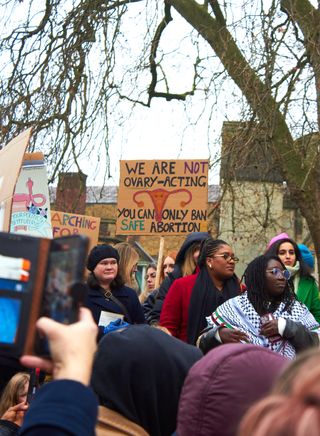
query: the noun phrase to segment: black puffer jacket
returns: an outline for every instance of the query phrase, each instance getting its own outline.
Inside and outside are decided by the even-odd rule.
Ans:
[[[185,258],[187,252],[190,247],[195,243],[200,243],[210,235],[206,232],[195,232],[188,235],[185,240],[180,249],[177,255],[175,263],[174,270],[170,273],[168,275],[161,284],[156,296],[153,306],[144,309],[145,316],[148,323],[151,324],[159,323],[160,315],[162,308],[163,302],[167,294],[170,287],[174,281],[178,278],[182,277],[182,268]],[[152,305],[152,299],[148,302]]]

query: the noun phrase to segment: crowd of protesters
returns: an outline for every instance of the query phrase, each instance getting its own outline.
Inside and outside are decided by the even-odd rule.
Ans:
[[[34,356],[23,356],[8,380],[0,399],[0,435],[59,436],[103,435],[164,436],[215,435],[222,436],[307,435],[320,434],[320,361],[319,340],[320,302],[317,281],[313,273],[314,262],[312,252],[304,245],[299,245],[284,232],[271,239],[264,253],[251,260],[240,278],[235,273],[235,265],[239,260],[228,242],[212,238],[206,231],[188,235],[178,252],[168,251],[161,261],[160,286],[155,288],[157,265],[152,263],[146,268],[145,287],[139,297],[135,277],[139,255],[129,243],[123,243],[113,246],[105,244],[94,247],[88,255],[87,264],[88,274],[86,307],[80,309],[79,321],[70,325],[64,325],[47,318],[39,318],[37,328],[49,340],[51,359]],[[26,399],[30,377],[29,368],[37,368],[46,376],[30,404]]]

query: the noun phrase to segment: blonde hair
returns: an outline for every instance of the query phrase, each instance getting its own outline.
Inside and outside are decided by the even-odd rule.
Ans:
[[[120,258],[118,265],[119,265],[119,273],[123,280],[126,285],[135,289],[136,291],[138,287],[137,283],[134,277],[132,277],[132,269],[137,263],[139,259],[139,254],[132,245],[126,242],[120,242],[122,243],[115,244],[114,247],[118,251]]]
[[[320,365],[313,358],[316,355],[312,353],[313,368],[309,359],[302,359],[302,364],[297,366],[294,361],[292,370],[289,366],[283,373],[287,373],[286,382],[281,384],[275,388],[274,393],[254,405],[246,414],[239,428],[239,436],[275,436],[316,436],[320,434]]]
[[[0,402],[0,419],[6,411],[11,407],[15,405],[19,404],[19,397],[23,391],[25,384],[30,381],[30,374],[22,372],[18,372],[10,379],[3,391]]]
[[[299,354],[285,369],[280,375],[277,380],[271,393],[278,394],[289,395],[296,383],[300,378],[300,372],[307,373],[311,371],[316,368],[320,361],[320,350],[317,348],[311,348]]]
[[[182,275],[183,277],[194,273],[196,268],[196,263],[194,259],[194,253],[198,250],[200,249],[200,243],[196,242],[189,247],[186,253],[184,261],[181,270],[182,268]]]

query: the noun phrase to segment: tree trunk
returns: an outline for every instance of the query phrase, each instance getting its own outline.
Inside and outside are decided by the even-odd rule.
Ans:
[[[320,246],[320,196],[319,183],[320,179],[318,170],[319,156],[317,141],[310,143],[307,158],[302,154],[292,136],[284,116],[281,112],[277,102],[266,85],[261,80],[243,56],[232,36],[228,30],[217,1],[211,2],[216,18],[209,14],[206,8],[193,0],[166,0],[166,2],[175,8],[180,15],[184,17],[189,24],[199,32],[212,48],[221,61],[224,67],[246,98],[252,110],[257,116],[261,125],[267,132],[272,147],[284,179],[288,185],[292,198],[297,204],[308,225],[314,244],[319,264]],[[282,1],[282,7],[301,28],[306,37],[306,49],[311,53],[311,62],[315,72],[316,80],[319,76],[319,24],[319,11],[315,10],[307,0],[287,1]],[[320,79],[318,85],[320,90]]]

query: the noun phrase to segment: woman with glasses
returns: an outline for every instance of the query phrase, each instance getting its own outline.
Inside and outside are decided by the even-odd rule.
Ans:
[[[162,310],[164,299],[165,299],[169,289],[175,280],[195,273],[200,250],[200,243],[208,237],[210,233],[204,232],[193,232],[186,237],[175,258],[175,263],[171,272],[168,272],[161,284],[153,302],[149,300],[149,306],[145,308],[145,318],[150,325],[159,325],[160,314]]]
[[[201,335],[198,342],[199,347],[205,352],[216,345],[216,341],[223,343],[233,343],[240,342],[263,346],[283,355],[288,358],[293,359],[298,352],[310,347],[319,345],[320,326],[306,306],[296,299],[290,280],[290,273],[277,256],[262,255],[254,259],[248,266],[244,274],[246,292],[239,296],[229,300],[217,308],[208,319],[208,330]]]
[[[160,318],[160,325],[167,328],[173,336],[191,344],[195,344],[200,333],[206,325],[206,317],[210,314],[221,304],[230,298],[237,296],[240,292],[240,286],[239,281],[234,272],[235,264],[238,260],[230,246],[224,240],[215,240],[210,237],[203,241],[200,247],[200,252],[198,260],[198,271],[194,274],[175,280],[169,290],[164,302]]]
[[[301,249],[286,233],[281,233],[270,240],[267,249],[266,254],[278,256],[285,266],[291,273],[291,279],[297,299],[306,305],[317,321],[320,323],[320,307],[319,290],[315,279],[312,275],[312,271],[314,263],[312,253],[307,251],[307,247],[301,245]]]

